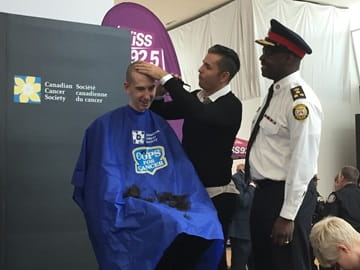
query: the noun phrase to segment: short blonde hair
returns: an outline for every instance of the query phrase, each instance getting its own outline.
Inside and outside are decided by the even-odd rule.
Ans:
[[[134,72],[141,73],[137,71],[135,67],[136,64],[142,62],[140,61],[136,61],[134,62],[129,64],[127,68],[126,75],[126,82],[128,83],[132,83],[133,81],[133,73],[136,73]],[[155,80],[150,76],[145,74],[143,74],[143,75],[148,77],[149,78],[153,81]]]
[[[311,245],[312,245],[315,257],[317,258],[321,266],[326,267],[330,267],[336,263],[338,259],[339,255],[338,250],[338,245],[343,244],[351,248],[354,246],[354,242],[359,238],[360,234],[348,223],[344,220],[340,218],[336,217],[327,217],[314,225],[311,231],[310,238]]]

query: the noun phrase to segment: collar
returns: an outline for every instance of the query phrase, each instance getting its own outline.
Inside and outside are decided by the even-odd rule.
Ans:
[[[298,81],[301,80],[300,73],[300,71],[295,71],[297,72],[292,73],[285,77],[275,83],[274,84],[273,89],[274,87],[274,92],[275,94],[278,90],[279,91],[285,87],[287,87],[290,83],[294,83],[294,81]]]
[[[350,187],[355,187],[356,185],[356,183],[352,182],[348,182],[341,188]]]
[[[227,84],[227,85],[217,91],[208,97],[212,102],[214,102],[219,98],[231,92],[231,89],[230,84]],[[206,96],[206,94],[204,90],[200,90],[197,94],[198,99],[202,101]]]

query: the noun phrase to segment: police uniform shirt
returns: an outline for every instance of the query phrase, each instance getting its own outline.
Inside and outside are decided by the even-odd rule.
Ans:
[[[285,189],[284,202],[279,216],[287,219],[294,220],[304,197],[310,180],[316,172],[321,130],[321,123],[323,116],[321,105],[317,97],[313,91],[300,76],[299,70],[273,84],[274,89],[274,93],[269,106],[266,111],[264,116],[260,123],[260,128],[255,141],[251,149],[250,162],[251,175],[253,179],[262,179],[266,178],[279,181],[286,181]],[[253,126],[256,121],[258,115],[262,108],[260,108],[253,121]]]

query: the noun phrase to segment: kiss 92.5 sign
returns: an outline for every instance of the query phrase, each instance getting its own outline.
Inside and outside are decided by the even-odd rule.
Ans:
[[[164,53],[163,49],[158,47],[154,46],[155,42],[154,41],[154,35],[151,33],[149,33],[133,30],[131,32],[132,39],[131,46],[131,62],[139,61],[144,61],[149,62],[164,69],[165,69]]]
[[[111,8],[104,17],[102,23],[103,26],[108,26],[129,29],[131,36],[131,62],[142,60],[151,63],[160,67],[168,72],[181,75],[180,70],[175,51],[167,31],[157,16],[145,7],[135,3],[123,2]]]
[[[102,24],[104,26],[109,26],[119,28],[124,28],[130,30],[131,37],[130,52],[130,61],[132,62],[142,60],[158,66],[170,73],[181,75],[180,69],[176,55],[175,50],[173,46],[167,30],[155,14],[143,6],[135,3],[127,2],[123,2],[112,7],[106,14],[103,19]],[[181,141],[182,138],[182,120],[169,120],[170,124]]]

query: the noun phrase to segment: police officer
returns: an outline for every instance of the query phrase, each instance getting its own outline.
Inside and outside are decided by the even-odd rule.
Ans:
[[[251,231],[255,270],[306,270],[310,269],[309,235],[311,227],[312,215],[314,211],[316,202],[316,190],[312,178],[317,171],[317,162],[323,113],[320,102],[312,89],[300,76],[299,69],[301,61],[305,54],[310,54],[312,51],[308,44],[297,34],[272,18],[268,36],[263,40],[259,40],[255,42],[263,46],[263,52],[260,58],[262,75],[273,81],[266,99],[254,118],[251,135],[249,140],[246,161],[246,179],[255,181],[257,185],[251,213]]]
[[[357,186],[357,180],[359,176],[359,171],[357,168],[350,166],[344,166],[336,176],[335,179],[335,191],[330,194],[324,209],[326,215],[336,216],[342,218],[352,225],[360,233],[360,190]]]

